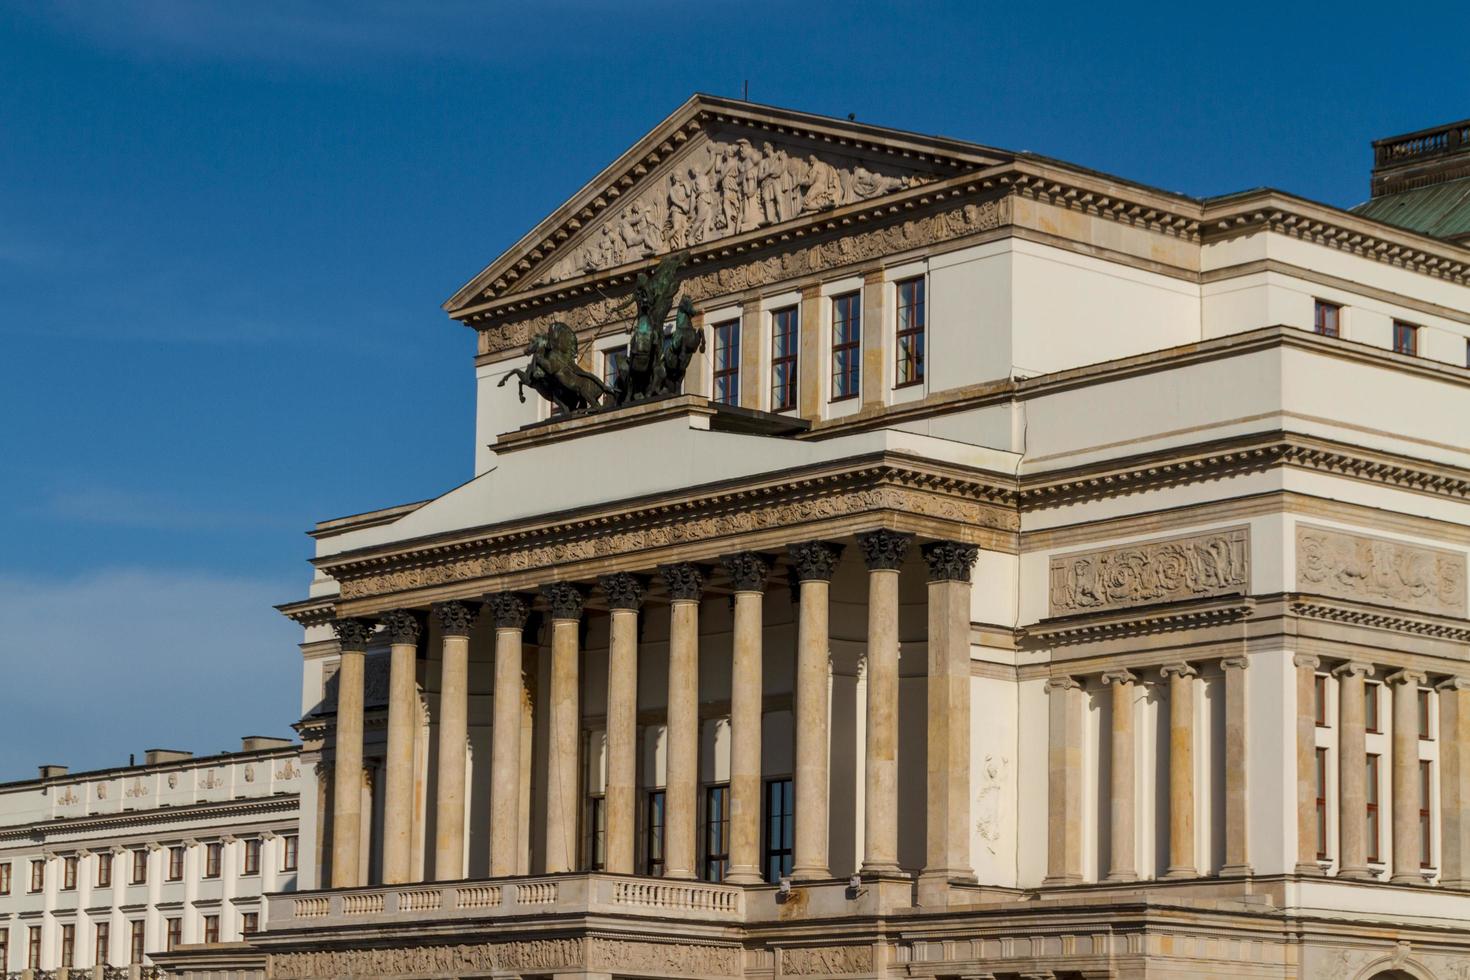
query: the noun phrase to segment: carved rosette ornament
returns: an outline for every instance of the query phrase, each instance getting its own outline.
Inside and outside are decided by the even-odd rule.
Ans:
[[[570,582],[553,582],[542,587],[542,593],[549,603],[552,620],[568,620],[575,621],[581,618],[585,597],[585,593],[581,586]]]
[[[487,597],[487,602],[495,628],[520,630],[524,629],[531,607],[532,597],[512,592],[493,593]]]
[[[340,649],[344,652],[364,652],[376,629],[376,624],[372,619],[358,618],[337,619],[331,624],[339,642]]]
[[[705,574],[702,568],[692,563],[683,562],[659,565],[659,572],[664,581],[671,601],[700,601],[705,583]]]
[[[732,587],[735,592],[763,592],[774,560],[773,556],[747,551],[721,556],[720,560],[730,578]]]
[[[599,584],[605,596],[610,609],[637,610],[642,604],[645,593],[645,581],[640,577],[630,573],[615,573],[599,577]]]
[[[866,566],[870,571],[883,570],[895,570],[900,569],[913,536],[885,529],[879,529],[857,535],[858,542],[863,552]]]
[[[792,563],[793,573],[797,581],[825,581],[830,582],[844,549],[844,545],[823,541],[812,541],[789,545],[788,550]]]
[[[417,614],[406,610],[397,610],[384,614],[382,622],[393,645],[417,645],[422,631],[422,624]]]
[[[934,582],[970,582],[972,569],[978,558],[978,546],[952,541],[935,541],[922,546],[922,553],[929,570],[929,581]]]
[[[461,600],[436,604],[434,608],[440,624],[441,634],[445,636],[468,636],[480,610],[480,604]]]

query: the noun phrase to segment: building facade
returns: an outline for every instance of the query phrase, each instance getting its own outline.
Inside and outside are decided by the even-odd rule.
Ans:
[[[679,109],[449,300],[448,315],[476,331],[478,395],[475,478],[438,498],[320,523],[309,596],[281,608],[304,627],[303,752],[302,893],[271,899],[270,927],[241,946],[176,952],[160,961],[189,980],[355,976],[1463,978],[1470,975],[1470,586],[1470,249],[1270,189],[1196,200],[1045,158],[700,95]],[[519,389],[546,384],[554,322],[571,329],[579,368],[557,374],[608,403],[653,267],[679,254],[690,341],[682,394],[565,414]]]
[[[299,863],[300,747],[285,739],[246,737],[240,752],[196,758],[186,751],[149,750],[143,764],[72,774],[64,766],[41,766],[38,779],[0,785],[0,973],[23,980],[85,976],[92,980],[119,980],[153,972],[153,955],[188,944],[235,942],[265,927],[270,911],[262,896],[295,889]]]

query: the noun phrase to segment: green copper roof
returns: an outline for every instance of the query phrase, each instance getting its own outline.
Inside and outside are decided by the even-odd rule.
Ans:
[[[1357,214],[1437,238],[1455,240],[1470,236],[1470,176],[1424,187],[1377,196],[1351,210]]]

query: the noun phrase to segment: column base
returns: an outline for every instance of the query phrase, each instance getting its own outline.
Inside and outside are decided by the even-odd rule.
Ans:
[[[727,884],[750,885],[759,885],[767,883],[757,867],[732,867],[724,879]]]
[[[686,881],[695,880],[697,876],[692,871],[676,870],[666,870],[661,877],[672,880]]]
[[[1139,879],[1137,873],[1133,871],[1113,871],[1106,876],[1105,881],[1111,883],[1130,883],[1135,882]]]
[[[902,874],[902,870],[895,860],[894,862],[878,862],[864,863],[859,870],[860,877],[892,877]]]
[[[1200,874],[1197,868],[1193,867],[1184,866],[1180,867],[1169,867],[1163,877],[1165,880],[1182,880],[1199,878]]]
[[[948,875],[944,873],[921,872],[918,879],[915,897],[916,904],[921,907],[939,908],[948,906],[949,902],[950,886]]]
[[[1349,880],[1373,880],[1374,876],[1370,870],[1365,866],[1359,867],[1344,867],[1339,870],[1336,877]]]
[[[1326,871],[1319,865],[1315,863],[1298,862],[1293,869],[1294,873],[1301,876],[1309,876],[1322,877],[1326,875]]]
[[[1391,876],[1389,880],[1391,884],[1423,886],[1428,883],[1422,874],[1413,873],[1409,874],[1398,873]]]
[[[830,869],[823,867],[807,866],[809,867],[793,867],[790,877],[796,881],[831,880]]]
[[[1246,877],[1250,877],[1253,873],[1252,867],[1247,863],[1226,865],[1221,868],[1219,872],[1219,877],[1231,877],[1235,878]]]

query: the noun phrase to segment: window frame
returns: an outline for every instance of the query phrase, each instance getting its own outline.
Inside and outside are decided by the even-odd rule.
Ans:
[[[130,881],[131,885],[142,885],[147,884],[148,876],[148,851],[143,848],[133,848],[131,852],[132,857]]]
[[[1328,795],[1329,755],[1327,747],[1315,747],[1315,771],[1316,793],[1315,805],[1317,841],[1316,856],[1319,861],[1329,860],[1329,824]]]
[[[762,811],[762,877],[770,883],[777,883],[781,877],[789,876],[794,862],[794,781],[791,775],[766,778],[763,784]],[[780,802],[783,809],[779,815],[772,814],[773,790],[780,786]],[[772,833],[773,826],[780,821],[782,843],[774,842]]]
[[[293,872],[299,870],[299,836],[295,834],[283,835],[281,867],[282,872]]]
[[[165,944],[166,951],[171,952],[183,943],[182,934],[182,917],[166,917],[165,922],[166,929]]]
[[[741,347],[741,318],[737,316],[712,324],[711,363],[711,400],[717,403],[738,407],[740,402]],[[727,354],[726,367],[721,370],[719,356],[722,351]],[[721,381],[725,382],[727,398],[721,398]],[[722,338],[727,341],[726,347],[721,346]]]
[[[799,406],[800,304],[792,304],[771,311],[770,331],[771,345],[770,370],[770,412],[777,413],[795,411]],[[788,339],[787,353],[778,354],[778,341],[783,335]],[[781,368],[788,368],[786,384],[777,383]],[[780,325],[788,327],[784,333],[779,329]],[[778,402],[778,390],[782,396]]]
[[[645,792],[644,835],[644,873],[648,876],[661,877],[666,866],[664,849],[666,821],[666,787],[651,788]]]
[[[606,867],[607,849],[606,818],[607,814],[605,793],[592,793],[586,797],[586,811],[584,847],[584,865],[586,870],[596,872],[604,871]]]
[[[13,876],[12,862],[8,861],[0,862],[0,896],[10,895],[13,885],[12,874]]]
[[[169,847],[169,858],[166,876],[166,881],[181,881],[184,876],[186,857],[186,849],[184,845],[174,845]]]
[[[701,861],[702,881],[723,882],[730,871],[730,783],[723,782],[706,784],[703,796],[704,805],[702,827],[703,855]]]
[[[94,965],[103,966],[110,966],[110,923],[105,921],[98,921],[93,924],[94,934]]]
[[[862,353],[861,347],[862,333],[862,290],[857,289],[830,296],[831,330],[831,341],[829,347],[829,401],[836,403],[861,397]],[[854,332],[850,338],[839,341],[839,326],[843,324],[851,325]],[[839,371],[839,361],[844,353],[852,357],[846,372]],[[839,378],[851,381],[850,391],[844,386],[839,394]],[[846,304],[849,316],[839,318],[839,311]]]
[[[98,855],[97,871],[94,888],[111,888],[112,886],[114,868],[113,867],[114,854],[110,852],[103,852]]]
[[[209,880],[218,879],[222,876],[224,842],[216,841],[205,843],[205,869],[202,878]]]
[[[1396,319],[1392,323],[1392,348],[1395,353],[1413,357],[1419,356],[1419,343],[1420,325]]]
[[[76,926],[74,922],[61,923],[60,938],[60,960],[59,967],[67,969],[71,969],[75,964]]]
[[[1367,682],[1364,684],[1365,700],[1364,712],[1365,734],[1382,734],[1381,721],[1381,685],[1376,682]]]
[[[1318,298],[1314,298],[1314,332],[1319,335],[1340,338],[1341,332],[1343,305]],[[1327,313],[1330,313],[1332,322],[1330,330],[1326,327]]]
[[[207,944],[218,943],[220,940],[220,917],[218,913],[206,914],[203,917],[203,942]]]
[[[26,957],[27,969],[34,971],[41,969],[42,941],[42,927],[38,925],[28,926],[27,939],[27,953]]]
[[[262,839],[258,837],[245,838],[243,842],[242,865],[242,876],[255,876],[260,874],[262,866],[263,843]]]
[[[926,377],[927,343],[927,280],[925,274],[895,280],[895,306],[894,389],[900,389],[924,384]],[[912,364],[912,376],[904,378],[904,365],[905,338],[917,338],[916,353],[911,353],[907,363]],[[905,287],[914,287],[917,292],[917,301],[907,305],[903,302]],[[903,316],[905,309],[917,309],[917,317],[906,327]]]
[[[30,863],[27,893],[34,895],[45,891],[45,870],[47,862],[43,859],[32,859]]]
[[[129,965],[136,964],[142,964],[146,953],[146,921],[141,919],[129,920],[130,924],[129,947]]]
[[[78,881],[79,859],[78,855],[68,855],[63,858],[63,880],[61,886],[61,891],[71,891],[76,889]]]
[[[1430,869],[1434,867],[1433,856],[1433,761],[1426,759],[1419,759],[1418,764],[1419,820],[1420,836],[1420,869]]]
[[[1327,674],[1317,673],[1314,676],[1314,725],[1318,728],[1329,728],[1328,704]]]
[[[1373,863],[1381,863],[1383,859],[1380,854],[1381,842],[1380,805],[1381,796],[1380,789],[1381,763],[1382,756],[1378,753],[1366,753],[1365,758],[1365,818],[1366,860]]]
[[[241,932],[242,936],[247,936],[259,932],[259,911],[242,911],[241,918]]]
[[[1432,723],[1432,693],[1429,688],[1417,688],[1416,701],[1418,736],[1419,741],[1433,741],[1434,737]]]

